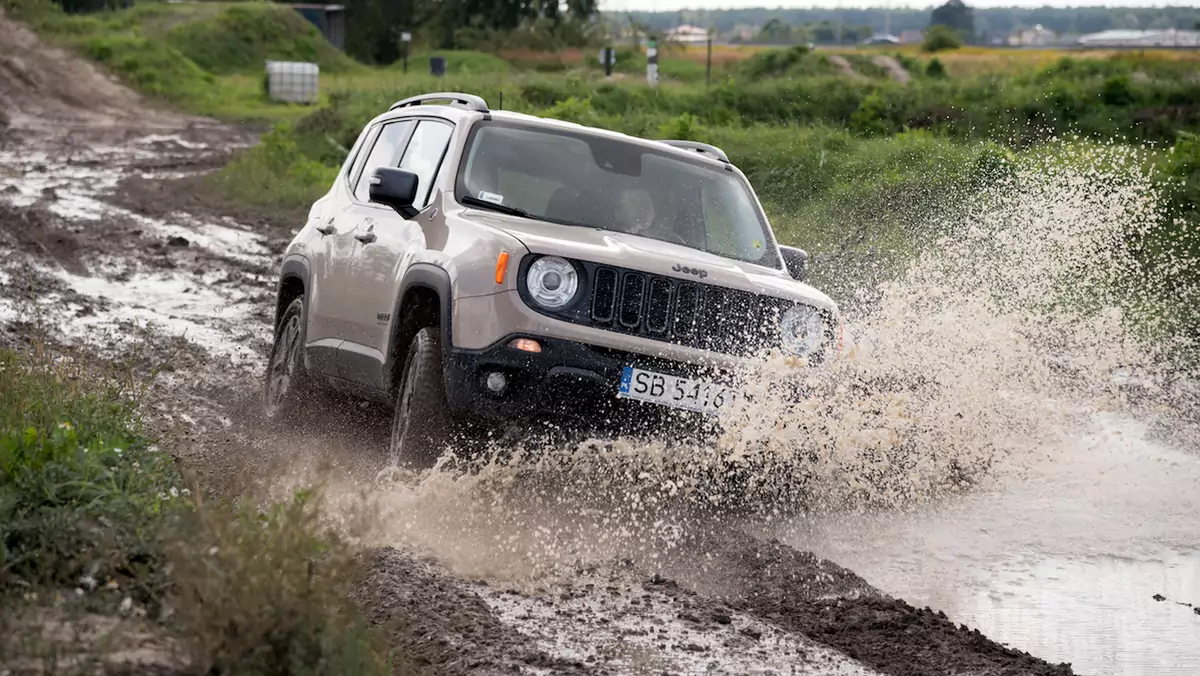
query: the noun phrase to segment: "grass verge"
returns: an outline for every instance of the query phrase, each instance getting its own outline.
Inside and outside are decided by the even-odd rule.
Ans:
[[[157,642],[169,665],[194,673],[313,674],[383,674],[390,663],[347,595],[358,574],[352,551],[319,526],[317,500],[305,493],[262,510],[225,502],[207,502],[189,491],[173,459],[145,436],[138,414],[138,391],[132,378],[112,373],[107,367],[35,350],[0,352],[0,594],[1,615],[0,663],[16,665],[103,662],[128,658],[129,629],[118,629],[127,618],[142,626],[138,643]],[[102,624],[115,630],[81,644],[84,628]]]

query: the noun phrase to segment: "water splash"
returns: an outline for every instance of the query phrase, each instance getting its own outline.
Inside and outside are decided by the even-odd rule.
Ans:
[[[822,369],[798,368],[778,356],[763,358],[744,372],[742,387],[756,403],[725,415],[723,434],[702,444],[627,440],[477,449],[473,459],[450,461],[423,475],[385,478],[375,496],[381,513],[378,540],[425,547],[466,574],[508,579],[538,579],[586,560],[636,559],[650,566],[689,550],[697,540],[739,518],[770,522],[794,513],[913,507],[1039,463],[1050,462],[1098,411],[1135,411],[1139,403],[1129,395],[1131,379],[1143,394],[1180,371],[1162,357],[1166,343],[1145,321],[1162,297],[1129,244],[1161,223],[1157,190],[1137,150],[1115,147],[1063,147],[1010,162],[968,200],[963,215],[926,224],[938,238],[915,242],[910,266],[888,281],[863,290],[864,301],[848,319],[848,346],[841,359]]]

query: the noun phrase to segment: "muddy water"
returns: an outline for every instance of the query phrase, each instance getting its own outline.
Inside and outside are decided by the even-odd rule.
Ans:
[[[975,626],[994,639],[1050,660],[1071,662],[1078,673],[1140,676],[1196,673],[1200,668],[1200,616],[1193,611],[1200,599],[1200,455],[1146,441],[1143,425],[1105,416],[1095,420],[1092,432],[1059,449],[1047,448],[1047,461],[1019,475],[998,479],[984,490],[911,512],[835,517],[793,523],[777,532],[794,544],[850,566],[870,582],[910,601],[946,612],[953,620]]]
[[[133,176],[172,178],[179,172],[157,167],[199,162],[217,149],[179,135],[149,134],[118,145],[77,145],[37,139],[40,143],[0,149],[0,188],[5,206],[25,213],[7,234],[27,256],[0,251],[11,265],[23,265],[22,279],[8,279],[0,299],[0,312],[13,313],[13,300],[23,300],[22,314],[45,324],[54,337],[87,343],[103,350],[145,339],[146,333],[183,338],[213,356],[250,370],[257,367],[267,335],[258,316],[271,285],[269,269],[273,257],[264,246],[264,238],[230,222],[211,222],[178,212],[167,219],[150,218],[112,204],[107,199],[122,178]]]

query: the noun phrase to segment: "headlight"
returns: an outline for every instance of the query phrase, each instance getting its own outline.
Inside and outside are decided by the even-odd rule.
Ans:
[[[558,309],[564,307],[573,299],[578,288],[578,275],[574,267],[567,260],[552,256],[537,258],[529,267],[526,277],[526,287],[533,300],[543,307],[549,309]]]
[[[807,356],[817,351],[821,345],[824,331],[824,323],[820,313],[816,308],[803,305],[798,305],[786,309],[781,316],[780,327],[782,348],[787,352],[797,356]]]

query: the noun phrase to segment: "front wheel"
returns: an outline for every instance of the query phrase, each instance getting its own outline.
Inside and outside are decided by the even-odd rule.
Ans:
[[[439,331],[434,327],[420,329],[410,344],[397,396],[393,420],[389,459],[392,464],[415,469],[425,469],[434,465],[453,437],[455,425],[447,406],[443,374],[442,353]]]

